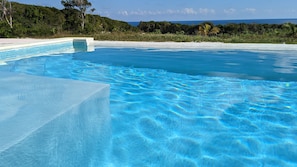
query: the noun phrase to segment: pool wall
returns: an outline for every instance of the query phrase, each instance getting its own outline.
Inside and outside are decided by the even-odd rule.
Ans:
[[[6,61],[16,60],[26,58],[38,56],[42,56],[46,55],[64,53],[71,53],[81,51],[93,51],[94,49],[93,42],[93,38],[59,38],[61,39],[56,39],[40,42],[32,43],[17,45],[12,45],[0,47],[0,65],[2,62],[2,64]]]
[[[88,166],[99,165],[91,163],[102,162],[109,149],[111,133],[110,124],[109,101],[109,85],[62,79],[32,76],[7,72],[0,72],[0,91],[1,89],[0,98],[1,102],[0,106],[0,166],[28,166],[32,167],[47,166]]]

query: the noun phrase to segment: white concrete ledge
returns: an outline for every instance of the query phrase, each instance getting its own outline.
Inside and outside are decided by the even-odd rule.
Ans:
[[[224,50],[271,50],[269,51],[291,50],[296,51],[297,49],[297,45],[295,44],[265,44],[243,43],[231,43],[209,42],[157,42],[138,42],[118,41],[95,41],[94,43],[95,47],[114,47],[119,48],[123,47],[140,48],[146,48],[167,49],[172,49],[201,50],[205,49]]]
[[[49,45],[54,44],[66,42],[71,42],[74,40],[70,38],[48,39],[15,39],[4,38],[0,39],[0,51],[7,50],[23,48],[35,46],[45,45]]]
[[[90,37],[73,37],[71,38],[44,39],[36,39],[26,38],[22,39],[10,38],[0,38],[0,51],[3,50],[40,45],[55,44],[55,43],[71,41],[80,41],[84,40],[87,45],[93,50],[93,46],[98,47],[127,47],[148,48],[171,49],[214,49],[247,50],[297,50],[297,44],[281,44],[249,43],[231,43],[209,42],[141,42],[119,41],[95,41]]]
[[[69,38],[47,39],[6,39],[0,38],[0,65],[4,64],[8,61],[16,60],[26,58],[40,56],[50,55],[64,53],[72,53],[82,51],[94,51],[93,38],[87,38],[80,37],[76,38]]]
[[[0,51],[3,50],[16,49],[20,48],[36,46],[43,45],[48,45],[66,42],[72,42],[76,40],[83,40],[86,42],[87,46],[92,46],[94,41],[93,38],[89,37],[68,37],[70,38],[65,38],[47,39],[41,39],[23,38],[19,38],[21,39],[15,38],[0,38]]]

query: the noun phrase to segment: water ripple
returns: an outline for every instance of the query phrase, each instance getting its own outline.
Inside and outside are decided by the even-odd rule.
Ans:
[[[115,166],[294,166],[297,162],[297,105],[296,101],[297,93],[297,83],[259,80],[249,80],[221,77],[212,77],[200,75],[189,75],[181,73],[176,73],[159,69],[138,68],[123,66],[113,66],[80,59],[75,59],[70,55],[55,57],[38,57],[11,62],[6,66],[1,66],[1,70],[21,72],[37,75],[43,75],[53,77],[68,78],[87,81],[109,83],[111,87],[111,96],[110,107],[112,118],[112,150],[106,163]]]

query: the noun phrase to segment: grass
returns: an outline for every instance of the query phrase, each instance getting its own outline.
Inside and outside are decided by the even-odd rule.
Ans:
[[[213,42],[236,43],[284,43],[297,44],[297,39],[293,37],[280,36],[268,35],[248,34],[232,35],[223,35],[221,34],[217,36],[204,36],[194,35],[172,34],[161,34],[151,33],[131,32],[113,32],[109,33],[105,33],[95,34],[93,36],[95,40],[99,40],[122,41],[144,41],[165,42],[169,41],[180,42]]]
[[[297,44],[297,37],[290,37],[283,35],[284,36],[278,35],[279,36],[274,35],[270,35],[264,34],[265,35],[253,34],[248,34],[232,35],[220,34],[216,36],[205,36],[195,35],[173,34],[163,34],[153,33],[131,32],[104,32],[96,34],[61,34],[53,36],[53,38],[66,37],[77,37],[81,36],[86,37],[94,37],[95,40],[122,41],[139,41],[162,42],[170,42],[168,41],[175,42],[212,42],[235,43],[278,43]]]
[[[194,41],[194,40],[193,36],[180,35],[172,34],[164,34],[146,33],[142,33],[128,32],[122,33],[124,32],[115,32],[113,33],[107,33],[95,34],[94,37],[95,40],[103,40],[122,41],[148,41],[163,42],[167,41],[184,42],[189,42]]]

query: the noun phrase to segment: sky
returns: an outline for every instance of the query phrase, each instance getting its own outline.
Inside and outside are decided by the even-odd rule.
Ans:
[[[297,0],[89,0],[92,4],[92,8],[95,8],[94,14],[96,14],[118,20],[126,21],[130,22],[135,21],[176,21],[209,20],[227,20],[250,19],[268,19],[297,18]],[[11,0],[13,1],[28,4],[55,7],[62,10],[61,0]]]

